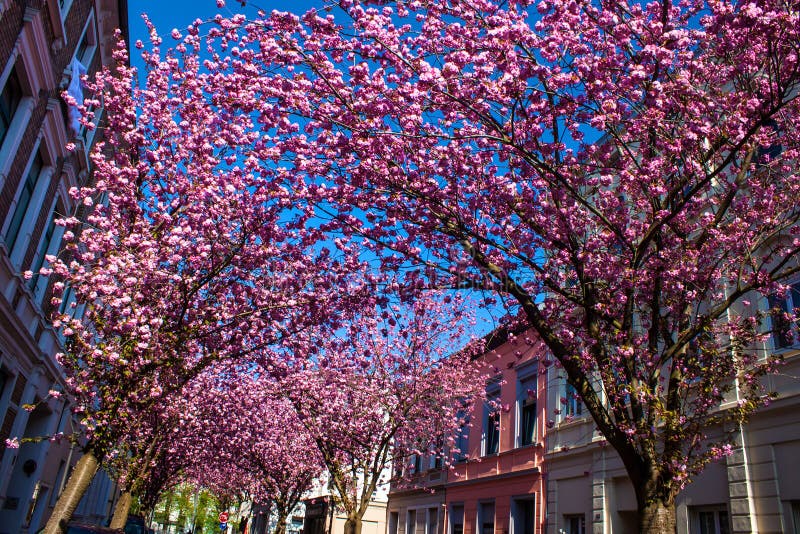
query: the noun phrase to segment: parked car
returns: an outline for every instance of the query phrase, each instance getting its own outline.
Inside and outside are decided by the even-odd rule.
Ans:
[[[147,534],[148,530],[146,527],[145,522],[143,517],[133,515],[129,515],[124,528],[124,534]]]

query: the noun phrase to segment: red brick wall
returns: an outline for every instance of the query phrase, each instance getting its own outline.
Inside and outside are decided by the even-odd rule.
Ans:
[[[56,67],[59,75],[67,66],[71,60],[90,12],[92,4],[92,0],[74,0],[67,15],[67,18],[64,24],[67,41],[67,46],[52,54],[53,63]]]
[[[17,38],[22,30],[24,10],[26,2],[23,0],[14,0],[7,8],[0,20],[0,65],[5,66],[8,62]]]
[[[60,87],[54,87],[40,93],[29,122],[0,195],[0,221],[5,221],[9,213],[18,188],[24,177],[23,173],[30,157],[45,116],[48,99],[54,99],[61,102],[60,116],[66,121],[66,107],[60,97]],[[92,0],[74,0],[68,13],[64,26],[67,41],[67,45],[58,50],[50,50],[53,72],[56,83],[60,83],[64,71],[71,61],[82,34],[92,6]],[[37,251],[38,241],[49,220],[48,209],[52,204],[66,159],[60,156],[54,164],[54,173],[43,203],[43,208],[32,232],[30,244],[21,264],[21,270],[28,270]],[[0,25],[0,56],[7,62],[23,24],[24,2],[16,1],[6,12]],[[43,0],[30,1],[30,6],[43,8],[40,14],[49,42],[55,41],[55,31]],[[92,63],[92,74],[99,66],[99,51]],[[73,168],[78,168],[76,155],[72,154],[66,157],[72,160]]]

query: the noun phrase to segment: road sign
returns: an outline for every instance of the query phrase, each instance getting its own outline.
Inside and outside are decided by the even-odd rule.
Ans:
[[[223,511],[219,513],[218,518],[220,523],[227,523],[229,516],[229,514],[225,511]]]
[[[222,531],[226,531],[228,526],[226,522],[220,522],[220,530]]]

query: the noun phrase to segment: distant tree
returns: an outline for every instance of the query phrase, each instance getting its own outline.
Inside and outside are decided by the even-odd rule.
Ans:
[[[163,492],[180,481],[182,472],[192,464],[191,451],[203,437],[192,432],[193,428],[188,425],[182,410],[184,404],[176,400],[170,403],[152,407],[148,412],[141,415],[131,433],[125,437],[106,461],[106,468],[115,478],[121,493],[116,503],[110,525],[111,528],[124,528],[132,504],[136,503],[143,513],[150,513]]]
[[[457,429],[460,411],[483,392],[479,366],[472,360],[470,350],[454,351],[468,340],[464,329],[473,326],[463,304],[429,295],[409,305],[393,304],[366,310],[355,316],[338,332],[314,332],[307,342],[295,348],[295,360],[281,380],[280,390],[291,403],[320,454],[336,501],[346,514],[345,534],[360,534],[363,517],[376,491],[390,481],[392,463],[403,465],[413,455],[445,455],[444,439]]]
[[[288,402],[280,395],[280,387],[266,371],[255,365],[241,365],[234,369],[206,373],[188,387],[186,417],[195,428],[190,433],[197,438],[190,454],[193,460],[183,475],[199,484],[215,488],[227,494],[246,494],[249,500],[258,505],[272,505],[277,513],[277,526],[274,534],[284,534],[287,519],[322,471],[323,463],[313,441]]]

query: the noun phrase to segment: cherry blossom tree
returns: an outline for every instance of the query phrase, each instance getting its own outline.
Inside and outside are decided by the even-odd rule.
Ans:
[[[204,450],[212,444],[203,441],[203,434],[198,432],[193,418],[187,415],[187,404],[182,397],[153,407],[137,419],[136,425],[129,429],[129,434],[124,436],[105,461],[106,469],[116,481],[120,491],[109,527],[124,529],[132,504],[136,501],[140,511],[146,513],[152,510],[163,492],[181,481],[181,475],[196,462],[196,450]]]
[[[469,339],[465,329],[475,327],[465,301],[428,295],[409,304],[385,302],[383,306],[368,308],[349,319],[349,324],[338,331],[311,331],[309,341],[292,348],[294,356],[280,359],[293,363],[272,373],[281,377],[280,390],[295,409],[300,421],[315,444],[327,470],[326,476],[336,502],[346,513],[345,534],[360,534],[363,517],[376,491],[391,480],[393,464],[403,466],[412,454],[445,456],[444,440],[458,430],[460,413],[484,392],[484,384],[480,378],[481,366],[472,357],[480,348],[476,341],[470,350],[453,351]],[[307,353],[309,347],[316,347],[311,355]]]
[[[279,393],[280,385],[258,366],[240,367],[236,371],[217,374],[205,373],[202,380],[194,381],[186,393],[193,408],[186,411],[194,430],[190,431],[195,438],[191,464],[186,470],[184,476],[201,485],[222,488],[224,493],[235,494],[245,492],[255,504],[272,504],[277,514],[276,534],[284,534],[288,517],[322,471],[323,463],[313,441],[290,404]]]
[[[89,98],[81,107],[88,127],[93,109],[104,109],[104,140],[92,151],[93,179],[91,186],[70,191],[82,209],[64,220],[66,248],[58,258],[52,256],[40,274],[54,276],[55,327],[64,335],[65,351],[57,357],[64,369],[77,412],[81,415],[89,440],[46,527],[46,533],[61,532],[107,453],[117,448],[130,451],[121,440],[135,437],[150,413],[180,395],[182,387],[215,361],[239,359],[321,321],[335,310],[336,293],[355,295],[349,276],[358,267],[357,260],[316,245],[302,229],[310,215],[292,205],[286,189],[268,168],[249,156],[249,148],[257,141],[248,112],[233,101],[220,100],[213,106],[193,106],[193,98],[214,87],[212,79],[201,73],[201,59],[188,53],[184,61],[159,56],[157,35],[153,35],[154,49],[147,54],[146,87],[135,87],[136,70],[127,66],[127,55],[123,43],[115,50],[116,67],[87,82]]]
[[[549,348],[600,430],[620,456],[635,488],[642,532],[670,532],[675,526],[675,496],[708,462],[728,451],[729,439],[710,442],[707,431],[725,421],[742,422],[765,399],[758,377],[773,368],[775,356],[764,353],[763,295],[784,292],[787,279],[798,272],[798,74],[799,12],[794,4],[780,0],[650,2],[518,0],[378,1],[339,0],[299,17],[283,12],[222,18],[205,28],[207,84],[202,92],[176,96],[187,113],[235,102],[230,119],[239,121],[252,170],[284,180],[287,202],[306,215],[308,239],[324,232],[341,248],[403,275],[403,290],[430,288],[476,289],[490,293],[514,315],[521,314]],[[176,30],[176,58],[199,53],[200,24],[193,24],[184,37]],[[148,86],[168,106],[174,91],[166,84]],[[738,403],[716,409],[735,388]]]

